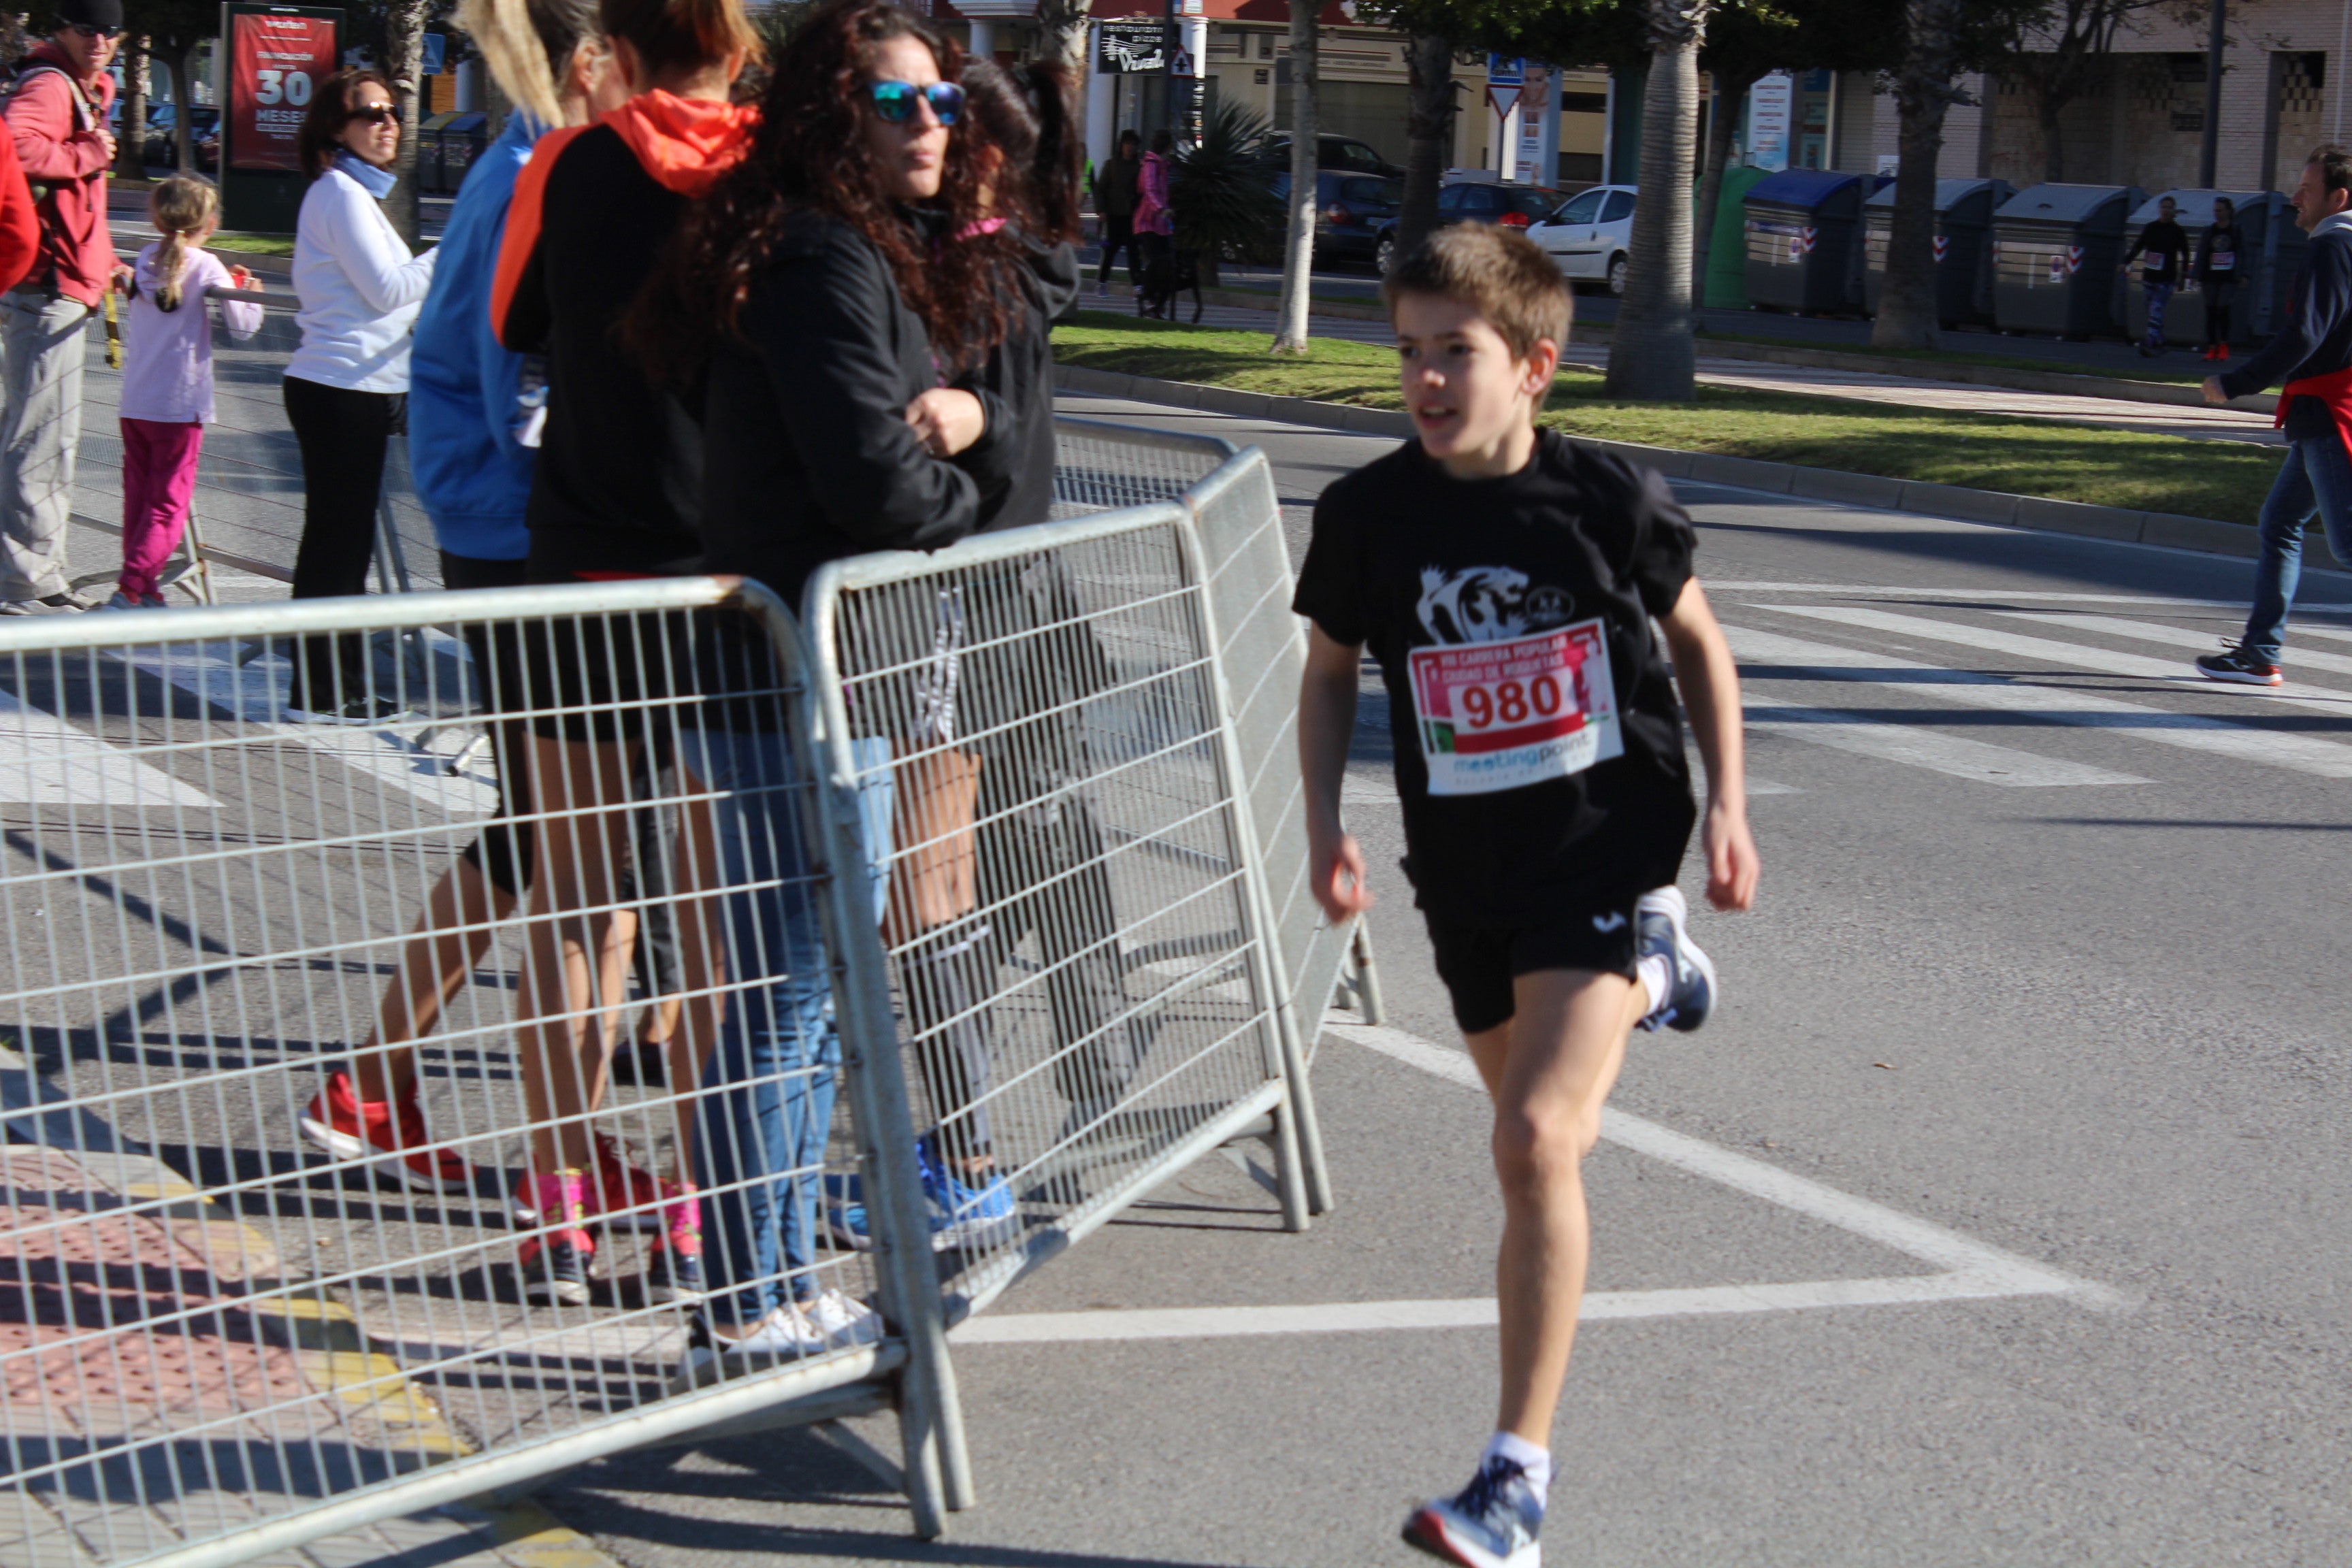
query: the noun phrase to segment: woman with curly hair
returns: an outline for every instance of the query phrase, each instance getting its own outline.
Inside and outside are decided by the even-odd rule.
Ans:
[[[1020,439],[1003,400],[962,382],[1003,338],[1020,307],[1025,258],[1014,236],[974,230],[987,219],[969,183],[942,180],[962,107],[961,51],[920,19],[880,0],[828,0],[810,13],[774,63],[748,157],[698,207],[666,254],[662,272],[626,325],[628,342],[673,385],[701,388],[705,433],[702,534],[705,569],[758,578],[792,604],[821,563],[875,549],[940,547],[980,526],[983,494],[1005,486]],[[711,1309],[695,1334],[685,1373],[698,1378],[807,1354],[870,1330],[814,1277],[814,1205],[841,1045],[827,1009],[830,984],[793,811],[793,771],[786,735],[717,703],[714,721],[687,744],[688,764],[712,788],[727,906],[728,970],[750,984],[731,996],[703,1095],[698,1172],[709,1195]]]

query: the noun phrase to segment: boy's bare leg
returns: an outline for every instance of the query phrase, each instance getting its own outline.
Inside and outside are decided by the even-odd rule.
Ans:
[[[465,984],[498,935],[493,923],[508,917],[518,900],[492,885],[469,860],[457,859],[433,889],[413,935],[404,948],[395,976],[381,1000],[376,1028],[354,1056],[355,1089],[361,1100],[377,1102],[405,1097],[415,1082],[417,1068],[411,1043],[432,1031],[449,998]]]
[[[1621,975],[1584,971],[1545,971],[1515,980],[1516,1016],[1503,1026],[1467,1037],[1468,1047],[1496,1105],[1493,1154],[1507,1215],[1497,1268],[1502,1376],[1497,1428],[1548,1450],[1556,1406],[1569,1363],[1588,1263],[1589,1233],[1580,1165],[1598,1139],[1601,1107],[1619,1075],[1629,1034],[1648,1003],[1641,984]]]

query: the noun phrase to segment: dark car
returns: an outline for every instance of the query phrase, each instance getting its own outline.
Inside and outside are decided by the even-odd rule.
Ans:
[[[1318,172],[1362,174],[1384,178],[1402,179],[1405,169],[1386,160],[1373,146],[1358,139],[1334,135],[1317,136],[1317,162]],[[1275,166],[1286,171],[1289,166],[1291,140],[1287,135],[1276,135],[1265,145],[1265,154]]]
[[[1375,261],[1380,233],[1392,226],[1402,202],[1402,184],[1398,180],[1324,170],[1318,174],[1315,248],[1318,262],[1354,262],[1370,265]],[[1276,195],[1286,205],[1291,185],[1286,173],[1274,181]]]
[[[1465,222],[1496,223],[1524,231],[1551,215],[1563,202],[1562,193],[1549,188],[1496,182],[1462,181],[1445,187],[1438,194],[1436,227]],[[1391,222],[1376,239],[1376,264],[1385,273],[1394,262],[1393,226]]]
[[[150,106],[144,153],[148,166],[172,167],[176,164],[175,141],[177,105],[166,103]],[[198,105],[192,110],[190,123],[194,153],[200,167],[210,167],[203,146],[208,140],[213,143],[212,157],[216,162],[219,113],[217,107]]]

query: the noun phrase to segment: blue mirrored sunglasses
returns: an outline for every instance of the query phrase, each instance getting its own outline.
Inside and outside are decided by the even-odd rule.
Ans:
[[[886,122],[901,123],[913,117],[918,100],[927,100],[934,116],[942,126],[954,126],[961,115],[965,96],[962,88],[950,82],[937,82],[922,89],[904,80],[877,80],[870,85],[876,110]]]

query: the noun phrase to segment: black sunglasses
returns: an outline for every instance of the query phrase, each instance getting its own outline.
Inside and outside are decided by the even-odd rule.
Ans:
[[[927,101],[934,116],[943,127],[955,126],[963,110],[965,95],[960,85],[939,81],[922,89],[904,80],[888,79],[873,81],[870,88],[877,112],[884,121],[894,123],[905,122],[913,117],[918,100]]]
[[[123,27],[78,24],[70,24],[69,30],[94,40],[107,40],[118,37],[125,31]]]
[[[353,109],[351,112],[351,119],[357,121],[364,121],[371,124],[379,125],[387,123],[397,124],[401,122],[401,112],[395,105],[369,105]]]

